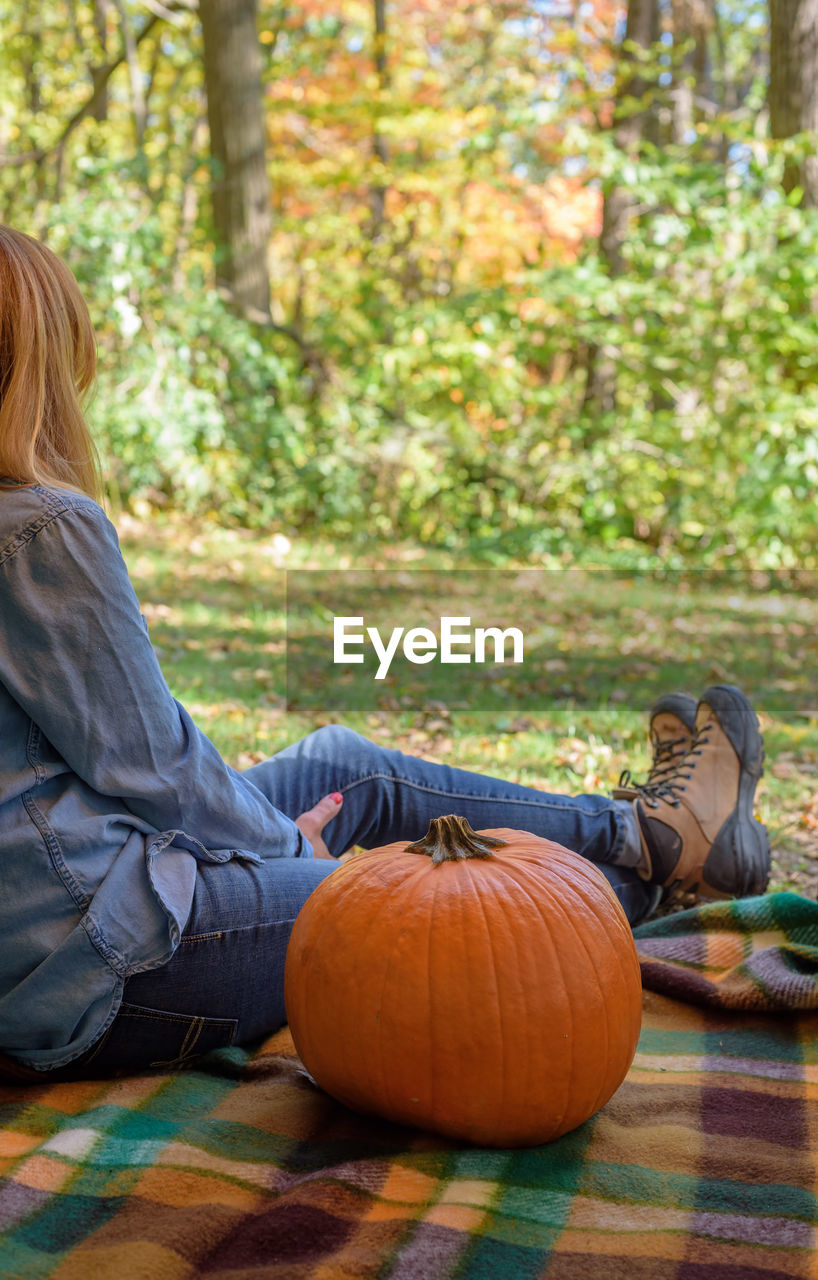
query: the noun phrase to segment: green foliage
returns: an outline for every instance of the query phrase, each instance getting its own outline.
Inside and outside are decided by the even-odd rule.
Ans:
[[[320,527],[336,536],[413,536],[451,548],[467,542],[489,554],[552,555],[587,544],[635,563],[659,552],[668,563],[737,561],[769,567],[814,563],[813,497],[818,476],[818,321],[812,302],[818,275],[818,216],[763,194],[761,174],[745,173],[742,186],[727,189],[707,164],[675,172],[666,156],[641,163],[635,189],[644,205],[651,204],[628,245],[629,271],[613,282],[590,250],[575,262],[529,269],[514,288],[468,289],[388,307],[381,275],[358,270],[356,306],[343,308],[344,272],[325,277],[326,306],[313,322],[312,339],[323,366],[310,369],[287,338],[239,321],[208,287],[168,289],[172,270],[157,222],[118,193],[91,205],[79,196],[51,209],[50,243],[70,261],[89,297],[101,341],[100,382],[93,413],[107,455],[111,492],[257,524],[275,522],[296,530]],[[577,353],[593,347],[614,353],[618,392],[617,412],[590,420],[580,413],[585,374]]]
[[[235,317],[212,287],[213,256],[198,28],[187,10],[139,44],[143,67],[150,70],[150,107],[142,147],[136,147],[123,66],[112,79],[106,119],[84,121],[51,157],[2,170],[3,217],[42,235],[70,262],[89,300],[100,341],[100,378],[93,411],[114,504],[176,508],[246,525],[273,526],[357,541],[411,537],[450,551],[466,547],[491,559],[760,566],[815,566],[814,494],[818,477],[818,214],[780,195],[783,152],[810,145],[804,137],[774,149],[759,137],[761,8],[747,27],[734,4],[721,4],[725,109],[698,126],[695,139],[619,154],[603,124],[611,93],[610,54],[591,23],[574,31],[537,18],[526,3],[411,5],[395,14],[387,82],[373,75],[369,5],[312,0],[299,10],[261,0],[275,202],[271,267],[276,327],[261,327]],[[9,11],[0,63],[0,150],[21,153],[53,146],[117,41],[100,46],[91,4],[47,1],[48,37],[38,50],[32,23]],[[625,186],[634,199],[623,274],[612,281],[595,247],[601,190]],[[593,351],[616,375],[616,410],[592,413],[586,405],[587,368]],[[657,119],[668,111],[673,56],[663,53],[648,75]],[[126,6],[136,32],[146,23],[141,6]],[[372,150],[375,129],[386,146],[386,161]],[[380,218],[372,195],[385,193]]]
[[[273,347],[269,337],[236,318],[214,291],[201,282],[195,292],[167,251],[159,221],[136,190],[126,191],[121,171],[115,176],[96,173],[98,198],[92,206],[80,192],[49,209],[48,243],[70,263],[88,300],[100,345],[98,384],[91,415],[106,461],[106,481],[116,501],[142,497],[161,506],[174,505],[183,510],[221,511],[238,520],[261,508],[269,519],[275,488],[287,485],[304,458],[304,420],[299,408],[296,372]]]

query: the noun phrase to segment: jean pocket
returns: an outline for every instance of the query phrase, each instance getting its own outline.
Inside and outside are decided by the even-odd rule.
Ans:
[[[210,1051],[230,1046],[234,1042],[238,1025],[237,1019],[215,1018],[179,1013],[123,1002],[113,1022],[97,1044],[80,1059],[81,1065],[94,1075],[138,1071],[149,1069],[176,1070],[190,1065]]]

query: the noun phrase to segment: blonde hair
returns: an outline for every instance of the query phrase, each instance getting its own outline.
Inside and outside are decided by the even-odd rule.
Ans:
[[[88,310],[72,272],[50,249],[32,237],[0,224],[0,477],[18,487],[41,483],[101,498],[100,461],[85,418],[84,406],[96,373],[96,341]]]

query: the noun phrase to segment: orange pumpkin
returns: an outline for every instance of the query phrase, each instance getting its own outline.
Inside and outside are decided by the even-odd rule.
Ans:
[[[409,845],[400,842],[355,856],[317,886],[296,919],[286,959],[285,998],[290,1027],[301,1059],[318,1084],[347,1107],[484,1145],[525,1146],[551,1140],[581,1124],[605,1104],[622,1082],[635,1052],[641,1021],[641,972],[628,922],[607,880],[595,865],[556,844],[526,832],[507,830],[473,832],[465,820],[454,815],[433,821],[425,839]]]

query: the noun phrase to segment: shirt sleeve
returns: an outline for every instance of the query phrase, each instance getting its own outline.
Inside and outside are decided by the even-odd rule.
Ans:
[[[132,813],[158,830],[182,831],[209,851],[246,850],[264,857],[311,856],[311,847],[293,821],[278,811],[252,783],[228,766],[168,688],[151,645],[114,528],[100,507],[89,502],[65,507],[0,564],[0,679],[71,769],[98,793],[123,800]]]

